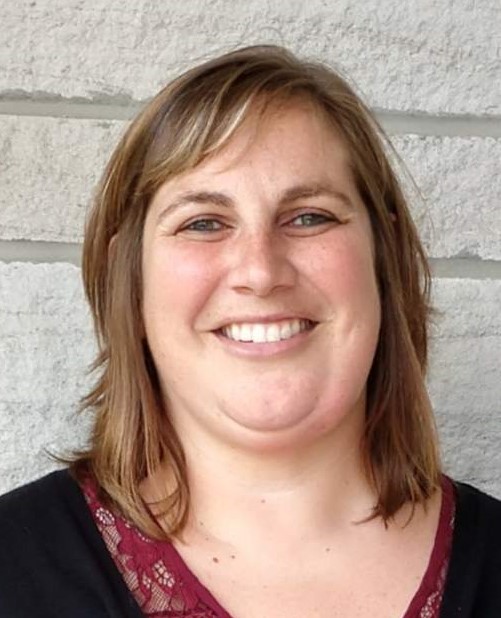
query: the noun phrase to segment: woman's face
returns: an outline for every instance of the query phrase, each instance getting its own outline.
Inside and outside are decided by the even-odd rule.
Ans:
[[[146,335],[160,379],[167,409],[181,438],[196,433],[237,446],[267,449],[295,446],[331,431],[351,420],[360,426],[365,407],[365,386],[377,343],[380,324],[380,308],[373,261],[373,243],[368,214],[357,193],[349,167],[349,155],[340,137],[311,104],[299,102],[269,110],[260,118],[252,114],[224,148],[192,170],[166,182],[155,195],[146,218],[143,242],[143,312]]]

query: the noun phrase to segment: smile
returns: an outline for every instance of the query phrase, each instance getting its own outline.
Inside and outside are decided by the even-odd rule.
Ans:
[[[290,339],[303,332],[313,329],[315,323],[309,320],[303,319],[292,319],[269,323],[252,323],[230,324],[222,328],[220,332],[225,337],[234,341],[242,342],[263,343],[272,343]]]

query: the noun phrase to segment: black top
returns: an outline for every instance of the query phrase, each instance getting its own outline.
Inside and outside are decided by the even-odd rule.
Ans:
[[[80,488],[65,469],[12,491],[0,498],[0,618],[142,618],[142,613],[118,571],[93,520]],[[501,502],[465,484],[456,483],[456,515],[451,559],[442,602],[440,618],[501,618]]]

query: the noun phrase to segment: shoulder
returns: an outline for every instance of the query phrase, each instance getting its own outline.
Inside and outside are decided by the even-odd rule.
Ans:
[[[494,497],[466,483],[454,482],[456,501],[453,541],[441,615],[445,617],[461,615],[465,618],[472,616],[480,616],[487,618],[501,617],[501,501]]]
[[[60,470],[24,485],[0,496],[0,534],[4,537],[6,529],[10,531],[17,529],[22,529],[26,531],[33,526],[38,527],[55,523],[72,509],[79,508],[83,503],[83,497],[76,483],[72,478],[68,470]]]
[[[39,617],[68,616],[79,618],[109,616],[138,616],[137,608],[113,562],[96,527],[80,487],[66,469],[51,474],[14,490],[0,497],[0,616],[18,616],[22,618],[33,616],[33,598],[37,602],[35,613]]]
[[[6,493],[0,495],[0,514],[11,505],[38,497],[47,495],[47,492],[54,493],[60,484],[64,484],[74,483],[71,477],[68,469],[65,469],[52,472],[36,480],[27,483],[21,486],[15,488]]]
[[[81,543],[81,539],[91,528],[93,524],[84,498],[77,483],[72,478],[68,470],[55,472],[15,489],[0,497],[0,565],[0,572],[10,572],[16,563],[20,569],[28,568],[29,564],[43,564],[47,562],[56,563],[64,555],[68,547]]]
[[[493,523],[497,522],[501,524],[501,500],[484,492],[479,489],[468,484],[455,481],[454,485],[456,492],[457,516],[457,524],[462,525],[485,523],[489,522]]]

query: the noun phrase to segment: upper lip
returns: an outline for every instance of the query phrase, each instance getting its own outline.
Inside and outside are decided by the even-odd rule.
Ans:
[[[249,315],[251,314],[235,317],[226,318],[216,327],[215,331],[233,324],[260,324],[273,323],[290,320],[308,320],[315,323],[318,322],[306,314],[302,313],[293,314],[289,313],[271,314],[261,315],[263,316]]]

